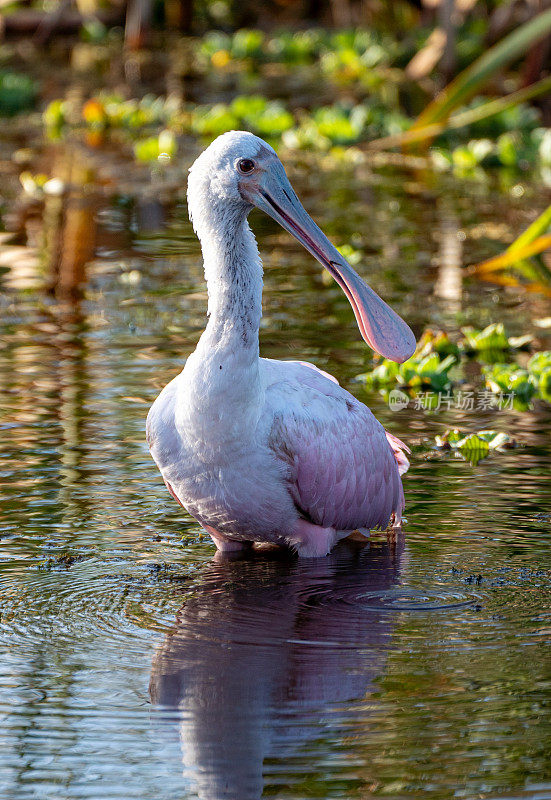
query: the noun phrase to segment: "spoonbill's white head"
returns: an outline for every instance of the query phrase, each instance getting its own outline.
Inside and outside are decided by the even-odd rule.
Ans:
[[[188,185],[188,209],[195,229],[200,238],[213,234],[212,226],[231,225],[237,219],[245,217],[254,206],[268,214],[297,239],[330,273],[343,290],[351,304],[362,336],[372,349],[385,357],[401,363],[413,354],[416,344],[413,333],[407,324],[363,281],[313,221],[299,201],[273,148],[261,139],[248,132],[232,131],[220,136],[199,156],[190,169]]]

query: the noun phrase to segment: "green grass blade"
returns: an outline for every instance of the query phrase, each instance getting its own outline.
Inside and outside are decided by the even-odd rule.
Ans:
[[[488,273],[504,269],[530,257],[540,253],[551,247],[551,235],[533,238],[530,242],[525,242],[522,246],[514,248],[515,242],[503,253],[478,264],[474,267],[474,271],[478,273]],[[524,234],[519,237],[520,240]]]
[[[503,67],[526,52],[530,46],[547,36],[551,31],[551,9],[547,9],[518,28],[492,47],[459,75],[427,106],[414,123],[414,128],[421,128],[447,119],[452,111],[466,102],[492,77]]]
[[[545,234],[551,226],[551,205],[509,246],[507,252],[511,253],[523,250],[537,239]]]
[[[494,99],[472,109],[455,114],[445,121],[428,125],[422,128],[413,127],[401,133],[373,140],[367,144],[367,149],[374,150],[383,150],[429,139],[433,139],[441,133],[451,130],[458,129],[491,117],[519,104],[551,91],[551,76],[547,76],[538,82],[503,97]]]

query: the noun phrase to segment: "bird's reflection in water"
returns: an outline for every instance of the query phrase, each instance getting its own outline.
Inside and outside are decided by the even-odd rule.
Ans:
[[[195,796],[206,799],[258,800],[263,792],[263,764],[266,759],[289,759],[329,730],[331,740],[365,733],[365,713],[349,701],[360,701],[374,689],[374,680],[382,674],[396,617],[385,605],[399,579],[403,539],[371,544],[362,547],[343,541],[328,557],[315,560],[296,560],[283,556],[254,555],[242,560],[225,560],[220,556],[205,569],[201,581],[179,614],[175,628],[163,642],[154,659],[150,687],[151,699],[160,707],[177,709],[185,775],[193,781]]]

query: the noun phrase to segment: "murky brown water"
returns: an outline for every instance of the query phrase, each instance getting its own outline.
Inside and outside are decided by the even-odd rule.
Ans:
[[[204,324],[205,298],[197,243],[186,219],[183,187],[166,189],[143,174],[135,186],[120,168],[108,167],[117,192],[105,182],[94,192],[75,190],[70,200],[16,207],[14,174],[7,169],[4,213],[29,239],[11,244],[0,283],[1,568],[0,781],[2,800],[241,798],[480,798],[551,798],[550,649],[551,618],[550,455],[551,408],[540,402],[530,412],[442,410],[432,414],[411,407],[393,414],[382,397],[351,381],[369,363],[370,353],[360,339],[347,301],[336,286],[325,283],[319,267],[270,221],[252,214],[266,266],[265,314],[261,336],[264,355],[312,360],[358,394],[393,433],[416,445],[406,484],[407,536],[392,544],[379,534],[363,550],[344,542],[329,558],[313,563],[285,557],[229,561],[215,559],[212,543],[170,498],[147,452],[143,434],[147,408],[163,385],[178,372]],[[309,163],[290,170],[305,204],[337,244],[353,241],[364,253],[358,268],[419,332],[429,322],[456,332],[461,324],[504,321],[511,334],[534,332],[549,350],[550,336],[532,322],[549,314],[549,300],[539,295],[466,280],[459,266],[488,255],[488,232],[502,225],[519,231],[529,213],[544,205],[538,186],[458,183],[408,171],[343,166],[329,170]],[[456,424],[471,430],[491,427],[515,434],[523,447],[492,456],[474,467],[450,454],[437,455],[419,443]],[[86,296],[75,299],[73,282],[86,274]]]

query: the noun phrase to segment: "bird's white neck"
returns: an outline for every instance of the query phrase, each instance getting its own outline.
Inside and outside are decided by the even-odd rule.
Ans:
[[[255,430],[261,405],[262,389],[259,360],[259,327],[262,309],[262,267],[255,238],[246,220],[247,209],[225,209],[227,213],[217,219],[211,206],[211,213],[203,216],[198,225],[194,214],[194,223],[201,242],[209,296],[208,305],[209,320],[195,351],[188,360],[184,371],[187,389],[178,412],[179,423],[183,429],[192,430],[195,439],[202,442],[202,457],[220,459],[221,448],[231,454],[233,444],[245,441]]]
[[[246,219],[246,208],[227,209],[214,207],[212,213],[199,230],[208,290],[208,325],[200,340],[199,349],[229,350],[258,358],[258,335],[262,309],[262,266],[255,238]]]

